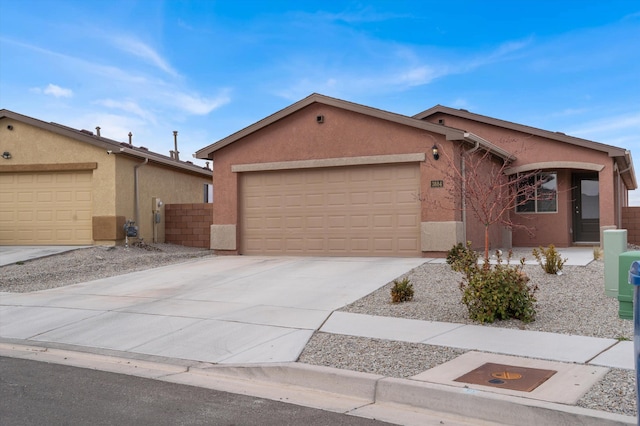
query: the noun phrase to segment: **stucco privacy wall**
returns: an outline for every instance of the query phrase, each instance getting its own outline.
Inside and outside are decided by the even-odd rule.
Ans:
[[[640,207],[622,207],[622,223],[621,228],[627,230],[627,242],[630,244],[640,245]]]
[[[169,243],[201,248],[210,248],[210,228],[212,224],[213,203],[198,203],[196,204],[169,204],[165,205],[166,221],[165,238],[165,242]]]
[[[523,165],[559,162],[583,163],[599,168],[598,174],[600,189],[600,227],[617,225],[615,210],[616,201],[613,188],[617,187],[614,182],[613,160],[607,153],[514,130],[442,113],[438,113],[428,117],[428,121],[436,123],[443,119],[444,125],[468,131],[488,140],[514,154],[518,158],[511,166],[515,168]],[[553,240],[557,246],[569,246],[572,242],[571,227],[572,217],[571,169],[550,169],[558,173],[558,212],[528,215],[512,213],[512,218],[516,223],[520,223],[533,232],[534,237],[521,228],[513,231],[513,244],[517,246],[528,246],[548,243]]]
[[[118,154],[117,175],[117,206],[116,215],[131,220],[135,220],[135,166],[138,166],[139,216],[139,236],[150,243],[154,240],[153,222],[154,218],[152,202],[153,197],[161,199],[164,204],[174,204],[199,202],[204,200],[204,185],[212,183],[208,178],[183,172],[151,162],[144,164],[144,160],[137,158],[133,158]],[[157,242],[165,242],[165,206],[162,206],[160,212],[162,218],[156,229]]]
[[[420,163],[420,178],[421,188],[416,188],[416,197],[421,200],[421,222],[438,221],[453,222],[460,221],[460,213],[454,208],[450,199],[442,188],[431,190],[429,181],[443,179],[444,175],[434,167],[434,160],[431,154],[431,148],[435,143],[443,150],[452,150],[452,144],[441,135],[391,122],[386,120],[318,103],[313,103],[262,129],[216,151],[214,159],[214,185],[216,189],[216,200],[214,206],[212,240],[215,234],[220,234],[221,242],[232,251],[238,249],[236,242],[239,238],[238,219],[238,208],[239,174],[232,171],[232,166],[255,164],[291,162],[296,161],[384,156],[423,153],[425,160]],[[324,116],[324,122],[318,124],[316,116]],[[435,208],[436,202],[448,208]]]

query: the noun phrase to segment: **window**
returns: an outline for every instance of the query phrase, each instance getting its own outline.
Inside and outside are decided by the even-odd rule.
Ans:
[[[539,173],[522,179],[518,181],[518,194],[516,212],[521,213],[538,213],[557,212],[557,175],[554,171],[550,173]]]
[[[211,184],[204,184],[204,203],[213,203],[213,185]]]

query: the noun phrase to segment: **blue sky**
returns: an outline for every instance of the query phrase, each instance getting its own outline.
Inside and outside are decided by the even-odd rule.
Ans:
[[[102,135],[124,142],[131,130],[134,143],[165,154],[173,147],[173,130],[178,130],[181,158],[193,160],[190,154],[315,92],[410,116],[439,104],[630,149],[640,170],[640,1],[555,0],[517,1],[281,1],[39,0],[0,0],[0,106],[29,116],[82,129],[101,127]],[[633,195],[633,204],[640,205],[640,195]]]

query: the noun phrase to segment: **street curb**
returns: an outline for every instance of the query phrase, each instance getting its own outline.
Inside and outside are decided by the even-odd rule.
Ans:
[[[425,418],[446,418],[449,423],[463,424],[473,419],[495,424],[533,426],[542,424],[599,426],[636,425],[636,418],[607,412],[466,388],[461,388],[407,379],[391,378],[373,374],[299,363],[224,365],[209,365],[196,362],[186,366],[183,359],[174,364],[21,344],[0,343],[0,356],[40,361],[111,372],[259,397],[391,422],[397,421],[398,409],[408,416],[402,424],[424,424]]]

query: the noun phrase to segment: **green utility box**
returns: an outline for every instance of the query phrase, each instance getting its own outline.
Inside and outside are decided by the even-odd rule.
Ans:
[[[629,284],[629,272],[631,265],[634,261],[640,261],[640,251],[628,251],[619,255],[619,271],[618,275],[619,283],[618,295],[619,305],[619,317],[622,319],[628,319],[633,320],[633,309],[634,287],[633,285]]]

